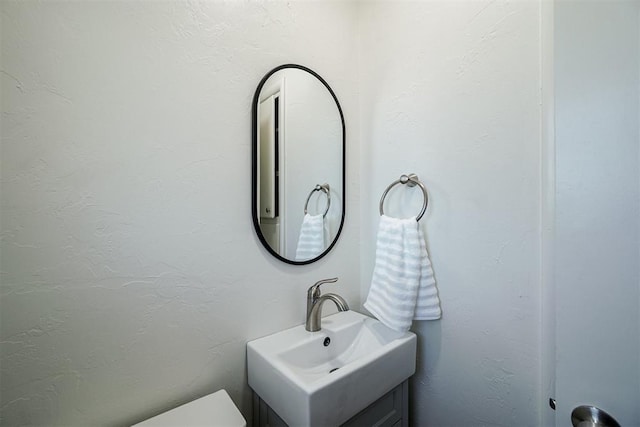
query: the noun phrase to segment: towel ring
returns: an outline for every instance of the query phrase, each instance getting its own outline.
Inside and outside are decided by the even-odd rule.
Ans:
[[[314,189],[312,189],[307,198],[305,203],[304,210],[304,212],[305,216],[308,212],[308,204],[310,199],[314,192],[319,191],[320,191],[324,192],[327,198],[327,204],[324,214],[323,212],[323,217],[325,217],[329,210],[330,206],[330,188],[329,184],[326,183],[322,185],[317,184]]]
[[[380,215],[384,215],[383,206],[384,201],[387,194],[391,188],[398,184],[406,184],[410,187],[413,187],[417,185],[421,188],[424,197],[424,201],[423,206],[416,219],[418,221],[420,220],[426,211],[428,204],[428,198],[427,191],[423,183],[421,182],[416,174],[411,174],[407,175],[403,174],[400,178],[389,185],[385,190],[382,195],[380,200],[379,209]]]

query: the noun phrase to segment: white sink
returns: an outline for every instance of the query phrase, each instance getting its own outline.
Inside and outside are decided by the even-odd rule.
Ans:
[[[317,332],[307,332],[303,324],[247,343],[248,381],[251,388],[290,426],[336,426],[342,424],[415,373],[416,347],[416,335],[410,332],[402,333],[391,330],[377,320],[353,311],[344,311],[322,318],[322,329]],[[331,341],[325,346],[326,337]]]

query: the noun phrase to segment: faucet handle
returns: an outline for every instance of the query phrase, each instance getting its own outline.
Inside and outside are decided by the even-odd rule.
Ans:
[[[324,279],[317,282],[308,289],[308,297],[314,299],[320,297],[321,292],[320,287],[323,284],[329,283],[333,283],[337,282],[338,278],[336,277],[334,278]]]

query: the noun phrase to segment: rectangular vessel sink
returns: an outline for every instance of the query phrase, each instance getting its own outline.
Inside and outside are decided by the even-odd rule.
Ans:
[[[410,332],[401,333],[390,329],[377,320],[353,311],[346,311],[322,318],[322,330],[308,333],[303,324],[247,343],[248,381],[251,388],[290,426],[336,426],[342,424],[409,377],[415,372],[416,350],[416,335]]]

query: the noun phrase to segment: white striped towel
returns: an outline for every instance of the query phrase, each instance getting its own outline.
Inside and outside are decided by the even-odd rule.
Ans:
[[[391,218],[382,214],[378,230],[375,265],[370,289],[364,307],[384,324],[394,330],[407,331],[410,327],[413,320],[436,320],[441,318],[441,309],[435,280],[424,238],[415,217],[404,219]]]
[[[301,227],[299,237],[296,254],[296,260],[301,261],[308,260],[316,257],[324,251],[325,247],[325,240],[324,236],[325,232],[325,224],[323,215],[313,215],[305,214]]]

